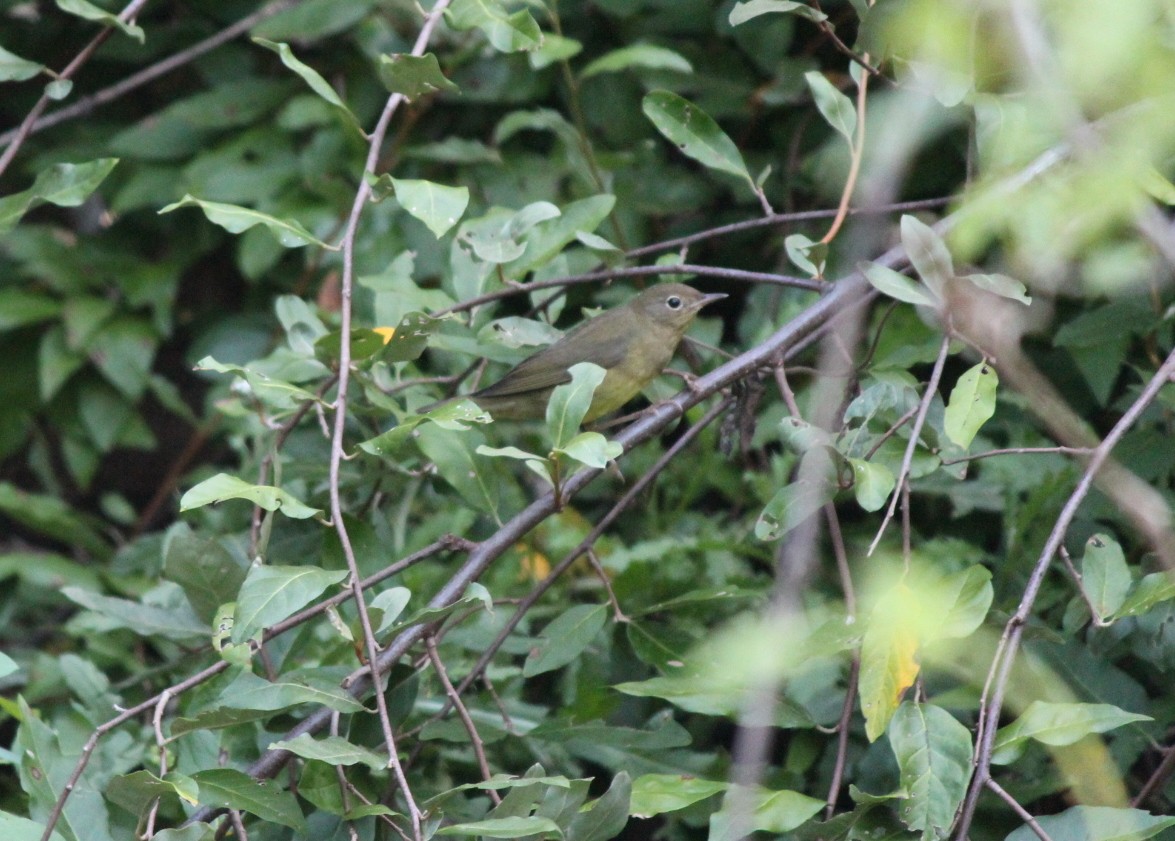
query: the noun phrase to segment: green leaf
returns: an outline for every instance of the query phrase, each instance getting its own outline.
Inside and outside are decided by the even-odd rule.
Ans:
[[[404,419],[396,426],[376,437],[367,440],[358,444],[358,448],[373,455],[394,458],[404,443],[412,439],[417,427],[426,422],[432,422],[445,429],[456,431],[469,429],[468,424],[473,423],[485,424],[491,421],[490,415],[469,399],[461,399],[448,402],[424,414],[410,416]]]
[[[790,260],[800,269],[815,278],[823,277],[829,250],[827,244],[813,240],[802,234],[792,234],[785,238],[785,249]]]
[[[70,507],[61,499],[52,495],[27,492],[8,482],[0,482],[0,513],[28,528],[63,544],[78,547],[99,557],[106,557],[111,551],[109,545],[98,528],[96,522],[92,523],[86,516]]]
[[[43,838],[46,827],[43,823],[0,810],[0,836],[9,841],[39,841]],[[67,841],[60,833],[55,830],[49,834],[49,841]]]
[[[154,329],[146,319],[134,316],[121,316],[106,323],[91,339],[87,351],[90,359],[108,381],[131,401],[141,397],[148,383],[159,338]]]
[[[574,241],[581,232],[593,230],[611,213],[617,198],[609,194],[600,194],[573,202],[563,207],[558,217],[543,221],[528,231],[525,240],[525,252],[518,258],[509,262],[505,270],[510,277],[518,277],[546,265],[568,244]]]
[[[24,59],[0,47],[0,81],[24,81],[37,75],[45,69],[44,65]]]
[[[49,296],[14,288],[0,289],[0,333],[29,324],[36,323],[54,318],[62,312],[63,307],[61,302]]]
[[[832,500],[836,493],[835,466],[826,448],[816,446],[801,457],[804,461],[815,459],[821,462],[815,470],[801,470],[801,475],[814,474],[814,479],[800,478],[779,490],[765,506],[755,525],[755,536],[761,540],[772,540],[780,538],[818,512],[823,505]]]
[[[558,838],[564,837],[558,825],[548,818],[533,816],[514,816],[516,817],[494,818],[443,827],[437,830],[437,835],[481,836],[489,838],[519,838],[538,835],[541,833]]]
[[[1140,180],[1147,193],[1157,200],[1168,205],[1175,205],[1175,185],[1152,166],[1147,168],[1146,172],[1142,174]]]
[[[223,707],[247,710],[280,711],[306,703],[325,707],[345,713],[361,712],[366,708],[340,687],[335,680],[313,676],[311,672],[295,678],[283,677],[272,681],[266,680],[250,672],[240,672],[222,691],[216,702]],[[279,594],[279,599],[286,596]]]
[[[646,95],[642,101],[642,110],[658,131],[688,156],[710,168],[729,173],[745,180],[753,187],[753,180],[738,149],[733,142],[712,118],[701,109],[678,95],[666,90],[656,90]]]
[[[1124,604],[1132,583],[1132,577],[1120,545],[1111,537],[1099,532],[1087,540],[1081,568],[1083,586],[1100,618],[1107,619],[1115,614]]]
[[[198,822],[184,825],[178,828],[166,828],[152,835],[152,841],[215,841],[216,830],[209,824]]]
[[[285,381],[272,378],[265,374],[247,367],[221,363],[207,355],[196,364],[196,370],[207,370],[238,375],[246,382],[255,397],[269,406],[280,409],[291,408],[302,402],[323,402],[321,397],[311,392]]]
[[[395,631],[414,625],[432,623],[451,615],[455,612],[464,612],[472,610],[483,610],[492,615],[493,611],[493,599],[483,585],[475,582],[470,584],[460,599],[441,607],[425,607],[418,610],[393,625]]]
[[[48,83],[45,87],[45,94],[50,100],[59,101],[65,99],[72,92],[73,84],[72,80],[66,79],[58,79]]]
[[[951,393],[944,417],[944,430],[948,438],[965,450],[970,446],[979,430],[995,413],[998,376],[994,368],[982,361],[961,375]]]
[[[738,3],[731,9],[728,19],[731,26],[737,26],[763,14],[774,13],[791,14],[817,22],[826,20],[827,16],[804,3],[791,0],[745,0]]]
[[[64,556],[39,551],[0,552],[0,583],[12,579],[44,590],[57,589],[70,584],[83,590],[96,591],[101,588],[101,579],[91,566]]]
[[[272,784],[262,784],[245,773],[232,769],[222,768],[194,772],[191,776],[199,786],[199,801],[202,805],[241,810],[257,816],[263,820],[291,828],[303,834],[307,832],[306,822],[294,796]]]
[[[375,770],[388,767],[388,758],[373,751],[354,744],[339,736],[328,736],[317,739],[304,733],[291,740],[279,740],[270,744],[268,750],[286,750],[305,759],[318,760],[334,766],[348,766],[362,763]]]
[[[669,70],[684,73],[693,73],[693,68],[689,61],[676,52],[663,47],[642,43],[639,43],[613,50],[589,63],[580,73],[581,80],[598,74],[617,72],[632,68],[643,68]]]
[[[989,292],[1011,299],[1019,301],[1026,305],[1031,304],[1032,299],[1023,283],[1003,274],[969,274],[961,277],[976,286]]]
[[[430,52],[420,56],[397,53],[380,55],[377,71],[381,82],[390,93],[398,93],[410,100],[440,91],[459,92],[459,87],[447,78],[441,70],[436,56]]]
[[[192,778],[184,774],[170,773],[161,778],[147,771],[137,771],[112,779],[105,792],[108,799],[135,815],[141,814],[144,810],[148,809],[156,798],[170,796],[192,805],[198,805],[198,786]]]
[[[631,778],[627,772],[621,771],[614,778],[607,792],[601,797],[585,806],[572,820],[567,832],[568,841],[607,841],[616,837],[623,831],[628,822],[632,788]]]
[[[858,263],[858,268],[865,276],[871,285],[881,293],[900,301],[916,305],[935,307],[939,301],[927,288],[920,285],[911,279],[878,263]]]
[[[823,801],[793,791],[760,789],[748,794],[743,790],[732,788],[728,792],[721,810],[711,815],[709,841],[742,841],[743,835],[730,810],[732,798],[743,797],[749,799],[750,816],[742,815],[743,820],[749,818],[749,825],[740,828],[777,834],[790,832],[798,828],[819,812],[825,805]]]
[[[583,47],[581,41],[552,33],[545,33],[542,40],[540,47],[528,53],[528,63],[533,70],[540,70],[553,64],[569,59],[582,52]]]
[[[564,333],[545,321],[515,316],[509,316],[504,318],[494,320],[478,331],[477,338],[479,342],[500,344],[508,348],[537,347],[553,344],[560,339]]]
[[[623,446],[618,442],[609,440],[599,432],[590,431],[580,433],[560,447],[554,450],[592,468],[602,469],[607,467],[608,463],[623,454]]]
[[[567,610],[546,626],[541,635],[541,641],[528,655],[523,668],[524,677],[531,677],[560,668],[576,659],[595,639],[607,621],[607,608],[603,605],[576,605]]]
[[[1077,703],[1056,703],[1033,701],[1017,719],[997,732],[993,748],[993,763],[1009,764],[1017,760],[1023,752],[1026,742],[1030,739],[1052,746],[1070,745],[1093,733],[1102,733],[1136,722],[1153,720],[1149,716],[1131,713],[1109,704]]]
[[[175,523],[166,533],[163,545],[164,573],[169,579],[180,585],[196,613],[205,621],[210,622],[221,605],[236,598],[239,589],[246,576],[246,569],[218,538],[196,535],[186,523]]]
[[[1143,841],[1174,825],[1175,817],[1153,815],[1142,810],[1096,806],[1074,806],[1059,814],[1039,817],[1036,822],[1050,838],[1066,841]],[[1024,825],[1008,835],[1006,841],[1035,841],[1038,837],[1031,827]]]
[[[201,482],[187,491],[180,499],[180,512],[186,511],[209,504],[215,504],[228,499],[245,499],[268,511],[282,511],[285,515],[295,519],[307,519],[323,512],[307,506],[291,494],[277,487],[251,484],[228,474],[220,473]]]
[[[971,760],[972,750],[970,731],[945,710],[934,705],[905,702],[901,705],[890,722],[888,730],[889,740],[900,770],[900,787],[910,795],[899,806],[901,818],[909,828],[923,833],[923,838],[945,838],[948,834],[956,812],[966,793],[972,770]]]
[[[843,136],[852,148],[857,122],[856,109],[851,99],[835,87],[821,72],[809,71],[804,76],[818,109],[828,124]]]
[[[512,14],[507,12],[500,0],[454,0],[444,13],[450,25],[456,30],[481,29],[494,48],[502,52],[529,51],[541,47],[543,35],[535,19],[524,9]]]
[[[608,372],[602,367],[590,362],[580,362],[567,369],[572,381],[555,387],[548,402],[546,412],[546,421],[549,437],[557,449],[575,437],[583,420],[589,409],[595,392]]]
[[[344,119],[345,123],[359,134],[365,135],[358,120],[331,86],[318,72],[295,57],[288,44],[275,42],[259,37],[253,37],[253,42],[278,54],[284,66],[295,73],[304,80],[313,92],[337,110]]]
[[[633,780],[631,811],[634,817],[648,818],[658,814],[679,810],[724,791],[730,787],[729,783],[702,779],[693,776],[669,774],[644,774]]]
[[[946,575],[931,592],[936,605],[943,613],[941,623],[926,635],[932,642],[944,639],[964,639],[976,631],[984,621],[994,599],[991,571],[980,564]]]
[[[338,251],[337,247],[331,246],[316,238],[296,221],[278,218],[249,208],[219,202],[205,201],[186,194],[182,199],[161,209],[159,214],[165,214],[182,207],[193,206],[200,207],[211,222],[224,228],[231,233],[238,234],[260,224],[266,227],[279,243],[286,248],[294,248],[313,244],[330,251]]]
[[[479,444],[475,451],[478,455],[483,455],[493,458],[506,458],[523,461],[526,466],[549,483],[553,484],[553,476],[554,464],[548,459],[513,446],[509,446],[497,448]]]
[[[1118,609],[1116,616],[1120,618],[1141,615],[1148,612],[1157,604],[1175,598],[1175,578],[1168,572],[1156,572],[1144,576]]]
[[[420,357],[427,346],[429,338],[439,330],[444,321],[419,312],[409,312],[403,316],[395,328],[391,337],[386,342],[384,349],[380,355],[381,359],[391,362],[403,362],[412,361]]]
[[[100,22],[109,27],[115,28],[141,43],[145,43],[145,34],[141,27],[121,20],[115,15],[85,0],[55,0],[57,6],[63,11],[87,20]]]
[[[232,638],[235,643],[253,638],[262,630],[288,617],[320,596],[326,589],[343,581],[347,576],[347,570],[327,570],[312,566],[288,566],[261,565],[252,567],[239,592]]]
[[[484,438],[479,431],[471,430],[458,432],[435,423],[428,423],[416,430],[415,441],[422,454],[435,465],[438,474],[456,490],[466,502],[478,509],[496,516],[500,481],[491,470],[487,472],[487,465],[474,458],[472,452]]]
[[[603,237],[596,234],[581,231],[576,233],[576,239],[581,243],[594,251],[600,252],[605,256],[605,260],[612,256],[619,255],[622,251],[620,248]]]
[[[380,635],[396,621],[406,607],[411,598],[411,591],[405,587],[398,586],[389,588],[379,593],[371,600],[369,607],[376,625],[375,630],[376,636]]]
[[[186,603],[161,606],[143,604],[125,599],[104,596],[78,587],[64,587],[61,592],[72,601],[101,616],[108,627],[128,629],[138,635],[146,637],[158,636],[167,639],[189,641],[195,638],[208,638],[209,626],[198,618]]]
[[[886,466],[860,459],[850,458],[848,461],[853,470],[854,482],[853,489],[857,502],[865,511],[874,512],[884,506],[894,488],[896,480],[892,472]]]
[[[0,234],[9,232],[27,211],[40,204],[47,203],[63,207],[75,207],[80,205],[93,193],[120,160],[116,158],[103,158],[81,164],[65,163],[56,164],[40,172],[31,187],[24,191],[0,198]]]
[[[953,261],[945,244],[939,235],[930,227],[913,216],[905,214],[901,220],[901,240],[908,257],[923,281],[937,299],[942,300],[946,283],[954,277]]]
[[[457,224],[467,207],[469,200],[469,190],[465,187],[450,187],[423,180],[393,179],[396,199],[407,212],[425,224],[438,239]]]

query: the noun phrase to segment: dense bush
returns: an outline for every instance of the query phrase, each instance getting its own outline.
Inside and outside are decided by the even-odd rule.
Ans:
[[[0,36],[0,359],[1,640],[0,836],[6,839],[427,838],[435,834],[507,838],[964,838],[1139,839],[1173,833],[1175,582],[1172,310],[1175,14],[1166,1],[844,0],[598,0],[583,2],[352,0],[108,5],[7,1]],[[621,422],[580,426],[597,372],[587,367],[554,393],[545,421],[493,421],[465,396],[585,317],[666,279],[729,295],[696,321],[670,375],[652,382]]]

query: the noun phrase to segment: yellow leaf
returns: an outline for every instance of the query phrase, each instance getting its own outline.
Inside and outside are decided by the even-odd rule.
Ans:
[[[866,736],[872,741],[884,733],[904,694],[916,680],[920,667],[918,656],[923,618],[916,595],[905,582],[900,582],[881,595],[871,614],[862,640],[861,657],[861,673],[859,689],[861,708],[866,721]]]

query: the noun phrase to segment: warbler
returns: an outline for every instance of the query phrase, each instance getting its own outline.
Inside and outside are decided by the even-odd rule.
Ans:
[[[606,374],[595,392],[584,422],[589,422],[619,408],[633,398],[666,367],[689,326],[703,307],[728,296],[720,293],[704,294],[679,282],[656,285],[636,295],[625,304],[607,311],[580,324],[556,342],[521,362],[496,382],[467,396],[496,419],[514,420],[544,417],[549,397],[556,386],[570,381],[569,368],[577,363],[590,362],[605,368]]]

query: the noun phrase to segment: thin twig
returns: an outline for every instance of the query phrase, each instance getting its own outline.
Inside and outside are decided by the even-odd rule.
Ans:
[[[1162,787],[1175,771],[1175,747],[1168,746],[1164,751],[1164,756],[1159,765],[1131,801],[1130,805],[1135,808],[1142,808],[1150,796]]]
[[[48,93],[43,93],[31,109],[16,131],[11,141],[0,157],[0,176],[4,173],[31,132],[33,125],[51,101]],[[107,24],[55,78],[59,81],[70,80],[88,61],[97,50],[114,32],[113,25]],[[120,21],[128,22],[134,19],[146,4],[148,0],[132,0],[117,16]]]
[[[483,780],[489,782],[492,776],[485,753],[484,744],[468,711],[448,676],[447,672],[437,650],[435,635],[429,634],[424,640],[429,659],[443,686],[446,696],[459,715],[469,737]],[[497,805],[501,804],[501,796],[493,789],[486,789],[490,799]]]
[[[872,76],[880,76],[880,70],[872,66],[869,62],[870,57],[867,53],[862,56],[853,51],[836,33],[831,23],[827,19],[814,22],[817,26],[832,42],[837,50],[861,67]],[[824,13],[818,0],[813,0],[813,6],[818,12]]]
[[[849,170],[845,182],[836,215],[829,229],[819,242],[826,244],[835,238],[847,216],[849,203],[858,179],[865,148],[867,93],[870,74],[860,78],[856,103],[856,135],[852,144]],[[826,34],[831,35],[836,43],[841,43],[826,24]],[[866,52],[863,66],[869,68],[868,62],[869,56]],[[849,55],[856,59],[856,55],[849,51]]]
[[[626,614],[622,611],[618,600],[613,589],[608,575],[600,561],[594,549],[590,548],[584,554],[604,587],[613,610],[614,621],[621,623],[626,623],[630,621]]]
[[[868,461],[872,458],[888,439],[898,432],[919,410],[919,406],[917,405],[910,409],[895,421],[878,439],[863,456],[863,460]]]
[[[820,292],[825,289],[826,284],[809,279],[784,275],[691,264],[672,264],[674,265],[618,267],[566,277],[515,285],[468,299],[433,313],[433,317],[440,317],[450,313],[470,310],[487,303],[520,294],[525,294],[544,289],[593,283],[623,277],[688,274],[745,282],[770,284]]]
[[[919,407],[906,450],[896,480],[889,507],[876,536],[870,546],[867,555],[872,555],[894,515],[903,487],[907,482],[913,458],[925,419],[937,390],[949,350],[950,340],[949,334],[944,334],[941,342],[938,356]]]
[[[359,222],[371,192],[369,176],[373,176],[379,159],[381,146],[393,117],[406,98],[398,92],[389,98],[371,135],[362,178],[356,191],[342,241],[343,262],[341,284],[340,329],[342,337],[339,356],[338,384],[329,460],[329,490],[331,517],[350,573],[349,584],[359,616],[368,665],[377,684],[379,672],[376,665],[379,651],[368,611],[356,558],[343,514],[340,485],[340,469],[344,456],[351,357],[352,292],[354,279],[354,254]],[[378,714],[388,754],[388,762],[407,805],[414,840],[423,841],[422,814],[414,798],[398,755],[396,740],[384,693],[377,690],[374,694]],[[450,0],[439,0],[426,16],[411,52],[416,57],[424,54],[433,32]]]
[[[985,783],[986,787],[1002,799],[1009,805],[1041,841],[1054,841],[1039,824],[1037,820],[1025,809],[1005,790],[995,781],[989,778]]]
[[[1084,585],[1083,578],[1076,568],[1067,549],[1062,545],[1058,551],[1063,563],[1079,593],[1089,609],[1094,626],[1102,628],[1109,627],[1111,623],[1105,620],[1100,613]]]
[[[34,119],[25,137],[76,118],[87,116],[96,108],[114,101],[149,82],[180,68],[199,57],[248,31],[252,27],[274,15],[296,4],[299,0],[276,0],[215,34],[140,71],[115,84],[81,98],[73,104]],[[6,144],[17,136],[18,128],[0,134],[0,145]]]
[[[941,464],[945,466],[1004,455],[1047,454],[1056,454],[1086,456],[1093,452],[1093,448],[1061,446],[1053,447],[1028,447],[995,449],[975,454],[967,455],[954,459],[941,460]]]
[[[844,770],[847,763],[848,744],[850,736],[850,724],[856,698],[860,666],[860,658],[858,653],[854,653],[851,659],[848,677],[846,684],[846,694],[837,728],[837,753],[826,799],[825,816],[826,820],[833,818],[843,780]]]
[[[691,234],[642,246],[625,252],[626,258],[630,259],[646,255],[678,250],[694,243],[732,234],[753,230],[763,227],[772,227],[803,222],[835,218],[838,213],[836,209],[817,210],[775,214],[768,217],[758,217],[739,222],[718,226]],[[930,199],[851,209],[849,215],[873,215],[937,209],[946,206],[954,197],[940,197]]]

